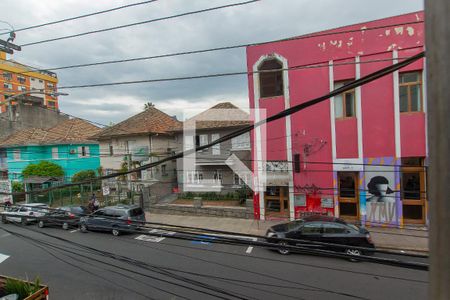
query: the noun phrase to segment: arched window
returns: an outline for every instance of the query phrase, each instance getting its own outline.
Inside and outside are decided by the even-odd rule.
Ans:
[[[271,72],[263,72],[259,73],[260,83],[260,97],[262,98],[266,97],[283,96],[283,78],[282,63],[275,59],[271,59],[263,62],[258,69],[260,71],[265,71],[274,70]]]

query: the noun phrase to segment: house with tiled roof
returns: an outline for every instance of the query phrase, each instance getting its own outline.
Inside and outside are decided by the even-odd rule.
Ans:
[[[97,170],[100,166],[100,159],[99,146],[97,141],[91,139],[92,135],[100,132],[101,128],[83,120],[75,118],[63,121],[48,129],[36,128],[23,129],[8,136],[0,141],[0,148],[5,149],[8,174],[8,179],[15,181],[23,181],[22,170],[26,168],[29,164],[39,163],[41,161],[50,161],[59,165],[63,168],[65,180],[70,181],[71,177],[78,172],[84,170]]]
[[[173,132],[174,129],[181,127],[181,123],[174,117],[170,116],[151,105],[143,111],[119,123],[104,129],[100,132],[92,137],[99,142],[100,146],[101,158],[101,165],[105,175],[122,170],[127,169],[129,164],[133,168],[155,161],[173,154],[179,147],[176,136]],[[130,179],[140,184],[147,185],[157,182],[166,182],[170,192],[176,180],[175,162],[168,162],[157,167],[132,174]]]
[[[245,186],[247,181],[251,179],[251,174],[238,174],[230,168],[230,159],[240,160],[249,169],[251,169],[251,164],[250,137],[249,132],[245,134],[213,146],[213,147],[199,151],[195,154],[195,158],[188,157],[178,159],[177,164],[178,185],[181,191],[196,191],[200,192],[207,191],[213,191],[223,193],[232,192]],[[184,149],[191,149],[197,146],[203,146],[232,132],[251,124],[250,115],[230,102],[221,102],[183,122],[177,129],[178,135],[178,140],[183,141]]]

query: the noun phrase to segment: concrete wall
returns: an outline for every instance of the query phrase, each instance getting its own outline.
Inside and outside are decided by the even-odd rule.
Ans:
[[[17,131],[24,129],[36,127],[45,129],[50,128],[54,126],[60,122],[68,119],[68,117],[61,114],[56,111],[37,106],[26,105],[22,104],[19,104],[13,107],[14,111],[14,115],[13,122],[9,122],[9,118],[7,112],[0,114],[0,139],[4,138]]]

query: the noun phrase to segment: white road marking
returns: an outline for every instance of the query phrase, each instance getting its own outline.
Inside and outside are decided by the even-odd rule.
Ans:
[[[252,252],[253,248],[253,246],[249,246],[246,251],[247,254],[250,254]]]
[[[139,240],[140,240],[148,242],[156,242],[156,243],[160,242],[166,238],[164,237],[160,237],[144,235],[140,235],[134,239]]]
[[[74,233],[78,231],[79,231],[79,229],[75,229],[75,230],[70,231],[70,233]]]
[[[158,229],[153,229],[148,231],[150,232],[148,233],[159,234],[170,235],[172,236],[176,234],[176,232],[174,232]]]
[[[1,263],[6,260],[6,259],[10,257],[11,256],[5,255],[0,253],[0,263]]]

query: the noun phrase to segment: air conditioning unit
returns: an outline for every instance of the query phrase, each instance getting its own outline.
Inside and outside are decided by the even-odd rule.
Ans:
[[[75,154],[76,152],[76,150],[74,149],[72,149],[68,152],[71,154]]]

